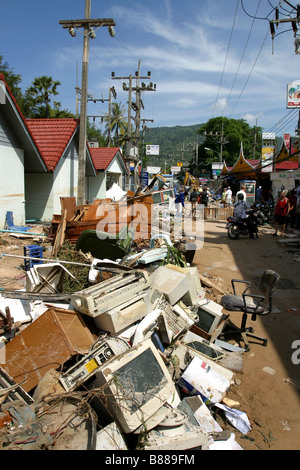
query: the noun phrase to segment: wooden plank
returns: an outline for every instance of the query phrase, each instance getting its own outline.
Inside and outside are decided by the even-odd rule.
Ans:
[[[66,209],[66,220],[71,220],[74,216],[77,208],[76,205],[76,198],[74,197],[60,197],[61,209],[61,214],[65,214],[64,213]]]
[[[66,227],[67,223],[66,217],[67,213],[67,209],[64,209],[64,213],[62,217],[61,221],[57,230],[54,244],[53,249],[53,256],[55,257],[57,254],[59,249],[63,244],[65,240]]]

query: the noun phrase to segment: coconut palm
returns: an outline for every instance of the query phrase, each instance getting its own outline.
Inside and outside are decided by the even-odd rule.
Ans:
[[[108,114],[103,118],[106,123],[105,130],[105,134],[109,136],[109,130],[111,136],[113,136],[114,145],[119,147],[124,141],[126,135],[127,129],[127,121],[125,115],[126,110],[124,105],[120,103],[112,102],[112,110],[110,120]]]
[[[62,84],[58,81],[53,81],[52,77],[48,76],[41,76],[36,78],[32,81],[32,85],[26,90],[26,95],[29,101],[31,101],[34,109],[37,106],[42,110],[45,115],[40,117],[50,118],[51,111],[50,110],[50,103],[52,95],[58,95],[57,86]]]

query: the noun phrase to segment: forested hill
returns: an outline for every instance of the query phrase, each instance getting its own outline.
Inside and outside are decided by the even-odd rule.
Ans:
[[[160,157],[165,157],[167,158],[172,156],[176,159],[181,159],[181,157],[192,158],[194,149],[196,148],[197,140],[200,145],[203,141],[203,137],[197,133],[203,124],[194,124],[196,125],[186,126],[162,127],[154,127],[145,132],[144,143],[150,145],[160,145]]]

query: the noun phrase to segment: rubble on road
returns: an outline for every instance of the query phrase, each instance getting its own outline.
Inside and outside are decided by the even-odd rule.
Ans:
[[[236,401],[231,409],[227,394],[235,380],[235,374],[242,371],[244,349],[222,340],[229,319],[216,299],[223,293],[220,287],[190,264],[185,239],[175,240],[168,235],[154,236],[149,240],[130,238],[121,258],[103,258],[97,258],[87,251],[80,251],[59,232],[60,243],[46,237],[35,241],[41,248],[39,257],[13,254],[4,242],[2,257],[13,257],[24,262],[23,288],[1,290],[0,302],[0,450],[59,450],[185,450],[242,449],[235,440],[235,431],[248,435],[252,426]],[[67,226],[66,233],[71,233],[71,223]],[[214,295],[207,295],[214,289]]]

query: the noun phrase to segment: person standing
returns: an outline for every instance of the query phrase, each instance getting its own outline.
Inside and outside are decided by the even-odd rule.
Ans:
[[[231,207],[232,201],[232,191],[229,185],[226,192],[226,204],[230,207]]]
[[[227,207],[226,202],[226,190],[227,189],[223,188],[222,195],[222,204],[225,209]]]
[[[208,203],[208,193],[206,185],[203,189],[201,196],[201,203],[205,206],[207,207]]]
[[[287,220],[287,226],[289,223],[292,230],[295,226],[296,220],[296,214],[297,196],[295,195],[295,191],[293,188],[289,193],[287,197],[288,197],[290,205],[290,209]]]
[[[183,190],[181,190],[176,196],[175,201],[175,205],[177,214],[181,214],[185,205],[185,194]]]
[[[259,201],[263,201],[263,193],[262,186],[259,186],[256,193],[256,199]]]
[[[197,207],[199,194],[198,193],[196,190],[195,186],[194,188],[190,195],[190,200],[192,208],[192,215],[194,216],[196,215],[196,211],[195,213]]]
[[[290,209],[290,203],[288,199],[285,195],[285,191],[281,191],[279,200],[278,200],[276,204],[274,213],[275,221],[275,231],[273,235],[273,236],[277,236],[277,233],[279,225],[281,226],[281,231],[280,235],[283,235],[286,224],[287,217],[289,213]]]

